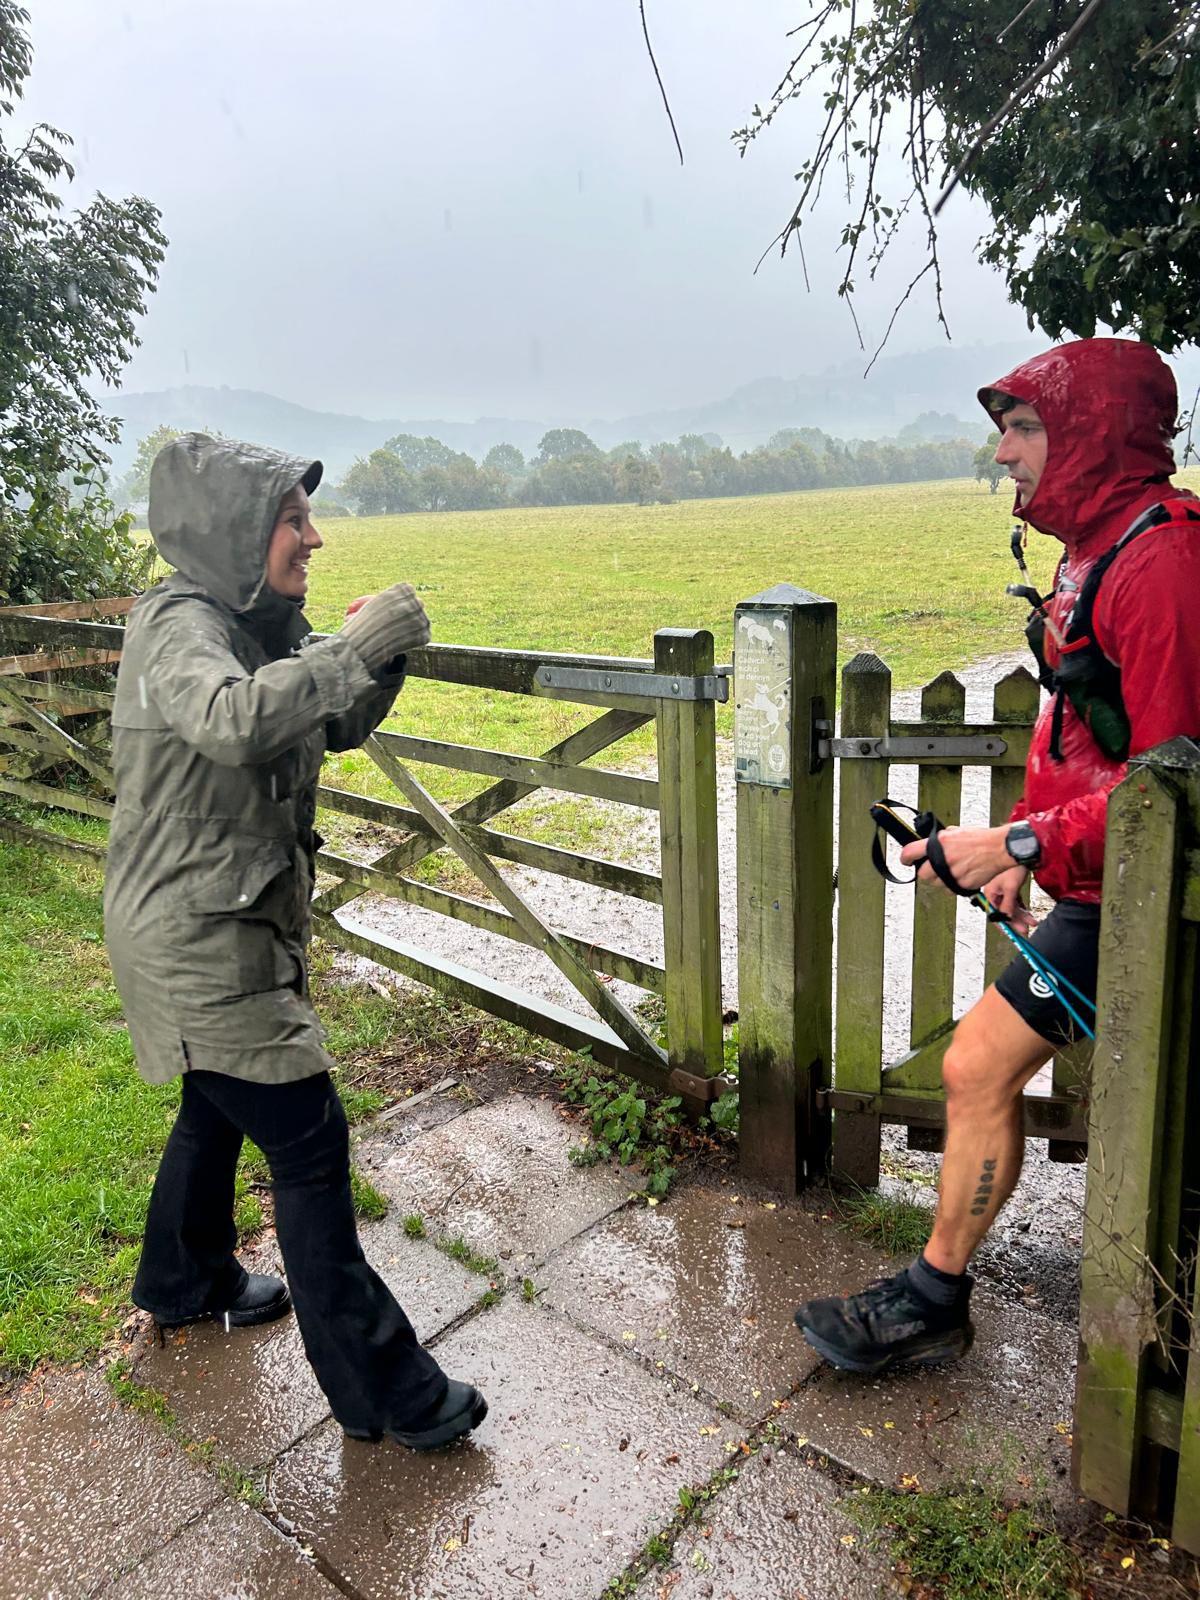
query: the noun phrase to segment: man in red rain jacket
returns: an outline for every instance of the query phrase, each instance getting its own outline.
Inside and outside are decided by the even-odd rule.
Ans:
[[[1125,760],[1178,735],[1200,736],[1200,501],[1171,483],[1177,400],[1174,377],[1147,344],[1103,337],[1066,344],[1028,361],[978,396],[1003,434],[995,455],[1016,482],[1016,516],[1064,546],[1047,614],[1043,650],[1050,673],[1064,664],[1062,645],[1084,670],[1083,694],[1056,694],[1043,706],[1033,733],[1024,793],[1008,824],[995,828],[946,828],[940,836],[947,870],[962,889],[981,888],[1023,933],[1033,926],[1018,897],[1030,871],[1056,904],[1031,941],[1079,990],[1094,996],[1107,796],[1126,771]],[[969,1259],[1018,1181],[1024,1149],[1020,1097],[1028,1080],[1076,1031],[1076,1023],[1043,979],[1019,956],[959,1023],[944,1060],[947,1136],[935,1226],[923,1254],[903,1272],[854,1296],[811,1301],[795,1313],[808,1343],[837,1366],[869,1373],[899,1361],[937,1361],[961,1355],[971,1343]],[[1127,536],[1093,593],[1088,651],[1076,637],[1093,591],[1084,588],[1089,572]],[[928,881],[936,877],[922,841],[901,853]]]

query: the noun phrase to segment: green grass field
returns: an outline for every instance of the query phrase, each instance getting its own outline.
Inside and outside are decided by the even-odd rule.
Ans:
[[[436,640],[450,643],[649,657],[656,628],[688,626],[712,629],[719,660],[729,660],[736,603],[784,580],[834,599],[839,606],[840,660],[871,649],[891,664],[897,686],[913,685],[984,655],[1022,646],[1023,606],[1003,592],[1016,573],[1008,548],[1010,500],[968,480],[687,502],[661,506],[597,506],[339,520],[321,526],[327,546],[314,557],[308,611],[318,629],[334,629],[350,599],[402,579],[415,583],[429,611]],[[388,727],[533,755],[598,713],[589,708],[413,679]],[[382,797],[388,789],[365,757],[353,753],[338,762],[339,781]],[[421,775],[442,798],[459,799],[481,785],[466,776],[425,770]],[[557,801],[545,836],[563,838],[562,805],[571,806],[566,825],[583,829],[589,808]],[[1048,578],[1057,544],[1035,537],[1030,560],[1036,578]],[[610,763],[651,751],[651,735],[643,732],[606,759]],[[731,732],[731,712],[723,709],[719,727]]]

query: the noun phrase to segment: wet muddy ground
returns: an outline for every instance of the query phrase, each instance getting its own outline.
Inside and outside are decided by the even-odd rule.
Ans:
[[[310,1375],[294,1319],[229,1335],[210,1323],[156,1341],[140,1330],[127,1348],[134,1382],[162,1397],[157,1419],[122,1405],[97,1372],[58,1373],[26,1384],[0,1413],[0,1595],[6,1600],[83,1596],[317,1600],[317,1596],[579,1600],[670,1600],[854,1600],[896,1591],[887,1548],[875,1548],[851,1518],[854,1493],[868,1485],[933,1488],[984,1480],[1081,1522],[1097,1575],[1116,1574],[1123,1594],[1183,1593],[1187,1574],[1177,1556],[1146,1582],[1118,1565],[1126,1550],[1074,1496],[1068,1477],[1074,1328],[988,1280],[975,1290],[976,1346],[960,1364],[864,1380],[833,1372],[797,1337],[790,1311],[803,1298],[857,1288],[891,1264],[828,1217],[819,1194],[783,1204],[714,1166],[683,1180],[659,1206],[647,1206],[618,1168],[572,1166],[565,1152],[579,1135],[555,1094],[504,1089],[471,1106],[446,1082],[426,1100],[365,1130],[356,1150],[359,1168],[390,1201],[387,1217],[363,1226],[364,1247],[446,1369],[485,1390],[491,1414],[472,1438],[431,1456],[343,1439]],[[269,1235],[253,1265],[278,1265]],[[467,1263],[445,1252],[452,1238],[471,1246]]]

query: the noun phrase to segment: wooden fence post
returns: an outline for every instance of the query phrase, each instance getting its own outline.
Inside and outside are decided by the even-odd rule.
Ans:
[[[722,1000],[715,744],[715,703],[711,700],[662,701],[658,714],[659,806],[668,1056],[671,1067],[702,1078],[717,1075],[723,1066]],[[714,640],[708,630],[662,629],[654,637],[655,672],[682,678],[710,676],[714,667]]]
[[[1075,1471],[1080,1490],[1123,1516],[1137,1503],[1147,1353],[1160,1333],[1155,1290],[1164,1116],[1172,1033],[1171,1012],[1185,814],[1170,773],[1152,760],[1135,766],[1109,798],[1099,964],[1097,1034],[1093,1066],[1075,1423]]]
[[[840,777],[838,859],[838,924],[836,1089],[878,1096],[882,1087],[885,912],[885,883],[871,862],[870,843],[874,831],[868,807],[886,795],[889,770],[887,764],[865,759],[842,762]],[[842,673],[841,728],[847,736],[886,737],[891,713],[891,673],[876,655],[863,651],[848,663]],[[833,1173],[865,1188],[876,1187],[880,1176],[880,1116],[866,1111],[833,1114]]]
[[[830,1118],[816,1107],[816,1090],[828,1085],[832,1052],[833,760],[817,755],[818,724],[832,725],[835,692],[836,604],[785,583],[741,603],[735,610],[735,770],[737,786],[740,1126],[741,1165],[748,1175],[788,1194],[825,1170]]]

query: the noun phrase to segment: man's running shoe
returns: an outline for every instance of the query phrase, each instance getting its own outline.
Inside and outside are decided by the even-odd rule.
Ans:
[[[973,1343],[974,1329],[969,1317],[970,1277],[957,1301],[947,1306],[934,1305],[914,1291],[906,1269],[891,1278],[880,1280],[854,1296],[811,1300],[795,1312],[795,1321],[810,1346],[839,1369],[874,1374],[891,1365],[909,1362],[931,1364],[961,1358]]]

